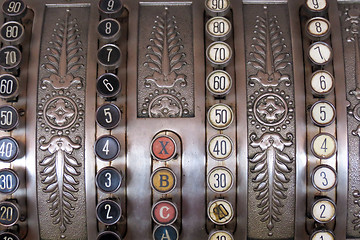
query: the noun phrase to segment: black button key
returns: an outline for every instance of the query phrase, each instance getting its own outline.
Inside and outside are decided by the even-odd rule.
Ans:
[[[101,233],[100,233],[97,238],[97,240],[121,240],[120,236],[117,233],[109,231],[105,231]]]
[[[4,70],[11,71],[15,70],[18,68],[21,61],[21,57],[22,57],[21,53],[19,49],[13,46],[7,46],[0,49],[0,67],[4,69]]]
[[[103,200],[98,204],[96,208],[97,218],[99,221],[107,225],[112,225],[116,223],[120,220],[122,212],[120,205],[116,202],[112,200]]]
[[[112,104],[104,104],[98,108],[96,115],[96,120],[98,124],[102,127],[106,129],[112,129],[116,127],[119,123],[121,118],[121,113],[119,109],[116,105]]]
[[[3,232],[1,233],[0,234],[0,240],[20,240],[20,238],[14,234],[9,232]]]
[[[26,6],[22,0],[7,0],[3,3],[2,7],[2,11],[4,14],[6,16],[12,19],[19,19],[21,18],[25,15],[26,11]]]
[[[102,39],[107,42],[113,42],[117,41],[120,37],[120,31],[121,29],[120,24],[117,20],[108,18],[101,21],[98,26],[98,32],[101,38]]]
[[[19,217],[19,210],[17,206],[13,203],[12,202],[4,201],[5,202],[0,202],[0,225],[5,226],[13,226],[18,221]]]
[[[121,84],[117,76],[111,73],[107,73],[100,76],[97,81],[97,91],[99,95],[105,98],[110,98],[114,97],[119,94],[119,93],[121,90]]]
[[[0,130],[6,131],[10,131],[17,127],[19,122],[19,115],[16,109],[13,107],[9,105],[4,105],[6,106],[0,106]]]
[[[0,172],[0,193],[9,194],[13,193],[14,192],[18,189],[19,184],[19,180],[18,176],[15,171],[14,171],[10,169],[1,169]]]
[[[113,160],[119,155],[120,151],[120,144],[116,138],[112,136],[108,135],[104,136],[102,136],[96,141],[95,146],[95,152],[98,157],[102,160],[107,161],[111,161]]]
[[[10,99],[16,97],[18,93],[19,83],[18,79],[14,76],[9,74],[2,74],[4,75],[0,75],[0,98],[6,99]]]
[[[100,0],[99,3],[98,7],[99,7],[100,14],[104,16],[119,17],[123,11],[124,9],[122,2],[119,0]]]
[[[99,64],[103,66],[106,70],[114,70],[120,66],[121,58],[121,53],[120,48],[113,44],[107,44],[105,45],[99,49],[98,54],[98,60]]]
[[[96,184],[99,189],[104,192],[111,193],[117,191],[120,187],[122,180],[122,178],[121,173],[114,168],[112,167],[106,167],[104,168],[103,168],[97,173],[96,178]]]
[[[14,138],[10,137],[4,137],[0,138],[0,161],[6,162],[10,162],[15,160],[18,156],[19,152],[19,146],[17,142]]]
[[[8,44],[12,44],[17,45],[15,44],[20,44],[24,38],[24,27],[19,23],[15,21],[9,21],[2,25],[1,29],[0,30],[0,35],[3,42],[3,43]]]

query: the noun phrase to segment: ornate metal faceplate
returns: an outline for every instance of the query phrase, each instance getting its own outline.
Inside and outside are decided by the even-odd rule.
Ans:
[[[151,3],[147,4],[143,3],[140,6],[140,15],[138,31],[139,35],[138,46],[138,117],[171,118],[194,117],[194,84],[192,24],[192,11],[191,4],[162,3],[160,4]]]
[[[341,13],[341,19],[343,38],[346,82],[347,99],[349,103],[348,110],[348,115],[347,119],[348,123],[348,146],[349,166],[348,199],[347,234],[348,237],[360,237],[360,175],[358,170],[360,167],[360,152],[360,74],[360,31],[360,4],[340,4],[339,9]]]
[[[248,214],[248,237],[252,239],[289,239],[294,237],[295,181],[295,143],[294,134],[295,130],[294,113],[294,90],[292,66],[291,45],[287,4],[278,5],[244,5],[244,12],[245,32],[250,34],[245,35],[246,48],[248,112],[249,157]]]
[[[42,44],[40,54],[39,76],[38,80],[37,113],[37,182],[38,210],[41,239],[58,239],[59,235],[63,239],[87,239],[86,220],[85,187],[84,167],[85,168],[84,150],[85,82],[86,68],[87,38],[88,26],[86,20],[89,16],[89,7],[47,7],[45,11],[44,24],[42,35]]]

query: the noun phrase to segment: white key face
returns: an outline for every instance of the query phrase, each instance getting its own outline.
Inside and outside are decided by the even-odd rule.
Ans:
[[[215,105],[209,109],[208,116],[208,120],[211,126],[216,129],[220,130],[225,129],[232,123],[233,119],[233,112],[231,108],[227,105],[223,104],[217,104]]]
[[[317,222],[324,223],[330,222],[335,216],[335,206],[330,200],[326,199],[321,199],[314,203],[314,204],[312,208],[312,215],[313,217]]]
[[[321,230],[316,232],[312,235],[311,240],[335,240],[334,236],[331,232],[327,231],[323,231]]]
[[[232,56],[232,51],[230,47],[227,43],[223,42],[213,42],[207,49],[207,50],[206,54],[208,59],[213,66],[221,67],[225,67],[229,62]]]
[[[314,64],[321,65],[326,65],[331,60],[332,56],[332,49],[325,43],[321,42],[317,42],[313,44],[312,44],[309,49],[309,56],[311,60]]]
[[[210,19],[209,19],[206,25],[206,29],[207,33],[213,41],[214,40],[222,40],[222,41],[226,40],[229,36],[231,32],[231,25],[230,21],[223,17],[214,17]]]
[[[232,187],[233,183],[233,176],[231,172],[226,168],[222,167],[219,167],[212,169],[208,176],[208,185],[212,191],[220,193],[222,193],[226,192]]]
[[[324,95],[327,94],[332,91],[334,83],[334,79],[332,75],[328,72],[323,70],[319,70],[312,75],[311,81],[311,85],[312,89],[315,93],[316,94]]]
[[[208,89],[212,94],[217,95],[224,95],[228,93],[232,85],[232,81],[231,76],[226,72],[221,70],[217,70],[212,72],[208,76],[206,84]]]
[[[223,225],[229,223],[232,219],[234,215],[233,213],[233,209],[231,205],[228,201],[224,200],[216,200],[210,203],[209,202],[208,212],[208,216],[212,222],[219,225]]]
[[[327,1],[325,0],[307,0],[306,5],[307,3],[307,7],[311,10],[316,11],[320,11],[318,12],[325,10],[327,6]]]
[[[230,1],[228,0],[206,0],[206,6],[208,9],[209,10],[215,12],[221,12],[227,10],[230,6]]]
[[[224,231],[217,231],[215,232],[210,235],[208,240],[233,240],[233,239],[232,235],[228,232]]]
[[[312,139],[312,144],[311,148],[315,156],[322,159],[326,159],[329,158],[335,154],[337,148],[337,144],[335,138],[332,136],[328,134],[319,134]]]
[[[314,123],[319,126],[326,126],[330,124],[334,121],[335,117],[335,109],[331,103],[326,101],[319,101],[314,104],[311,109],[311,118]]]
[[[327,19],[321,17],[317,17],[317,18],[311,18],[307,24],[307,31],[310,36],[317,38],[323,38],[329,34],[330,28],[330,24]]]
[[[231,154],[233,150],[233,144],[229,137],[228,137],[225,135],[217,135],[210,140],[208,144],[208,152],[212,158],[214,158],[216,160],[224,160],[228,158]]]
[[[312,182],[315,188],[320,191],[328,191],[334,188],[337,182],[337,175],[335,171],[335,170],[328,166],[324,165],[321,165],[314,169],[312,176]]]

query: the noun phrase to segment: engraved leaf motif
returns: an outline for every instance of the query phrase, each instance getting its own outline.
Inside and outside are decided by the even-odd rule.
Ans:
[[[267,227],[269,231],[269,235],[271,237],[275,222],[280,222],[281,209],[284,205],[282,200],[286,199],[286,193],[287,189],[284,185],[291,180],[286,176],[292,171],[290,165],[293,161],[288,155],[283,152],[284,148],[292,145],[291,139],[284,139],[280,134],[274,133],[266,133],[257,139],[255,134],[250,136],[251,141],[252,141],[250,145],[254,148],[261,148],[260,152],[256,153],[253,157],[249,159],[250,163],[250,172],[256,175],[252,180],[256,185],[253,189],[256,193],[256,198],[259,202],[257,206],[260,210],[258,214],[262,216],[261,221],[263,222],[267,222]]]

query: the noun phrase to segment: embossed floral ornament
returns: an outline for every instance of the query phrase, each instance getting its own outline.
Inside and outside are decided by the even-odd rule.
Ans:
[[[48,143],[45,143],[45,138],[43,137],[39,139],[40,143],[40,150],[47,151],[51,154],[40,161],[39,165],[44,167],[40,173],[42,177],[41,181],[45,186],[42,191],[49,194],[48,203],[51,204],[49,208],[54,224],[60,224],[61,233],[66,231],[66,225],[72,224],[71,218],[75,217],[74,216],[71,211],[75,210],[74,203],[77,199],[74,193],[78,192],[78,188],[75,187],[80,183],[75,177],[80,175],[80,173],[76,168],[82,166],[75,158],[71,156],[73,151],[80,148],[80,144],[72,142],[70,138],[66,136],[59,135],[57,136],[53,136]],[[80,137],[76,140],[80,143]]]
[[[48,117],[54,120],[55,123],[59,126],[64,126],[68,121],[70,119],[74,116],[75,112],[72,108],[70,108],[66,107],[64,99],[59,99],[55,102],[55,106],[53,107],[49,107],[46,112],[47,117]]]
[[[288,113],[288,109],[287,105],[283,99],[283,98],[276,94],[272,93],[266,93],[258,98],[255,102],[254,105],[254,111],[256,119],[263,124],[269,126],[274,126],[284,121]]]
[[[150,109],[151,117],[180,117],[182,112],[181,104],[173,97],[169,95],[164,95],[154,99],[152,103],[150,105]]]
[[[272,236],[272,230],[274,227],[275,222],[279,222],[282,214],[281,209],[284,205],[282,201],[287,198],[286,192],[287,188],[285,184],[291,180],[287,176],[292,170],[290,166],[289,166],[293,161],[288,155],[283,152],[284,148],[292,145],[292,135],[288,134],[288,139],[284,139],[280,134],[274,133],[266,133],[256,140],[256,134],[252,134],[250,137],[251,141],[250,145],[254,148],[260,148],[262,152],[256,153],[255,156],[249,159],[251,164],[250,171],[256,175],[251,181],[255,184],[254,191],[257,192],[256,198],[259,202],[257,206],[260,210],[259,215],[262,215],[261,222],[267,222],[267,227],[269,231],[268,235]]]

